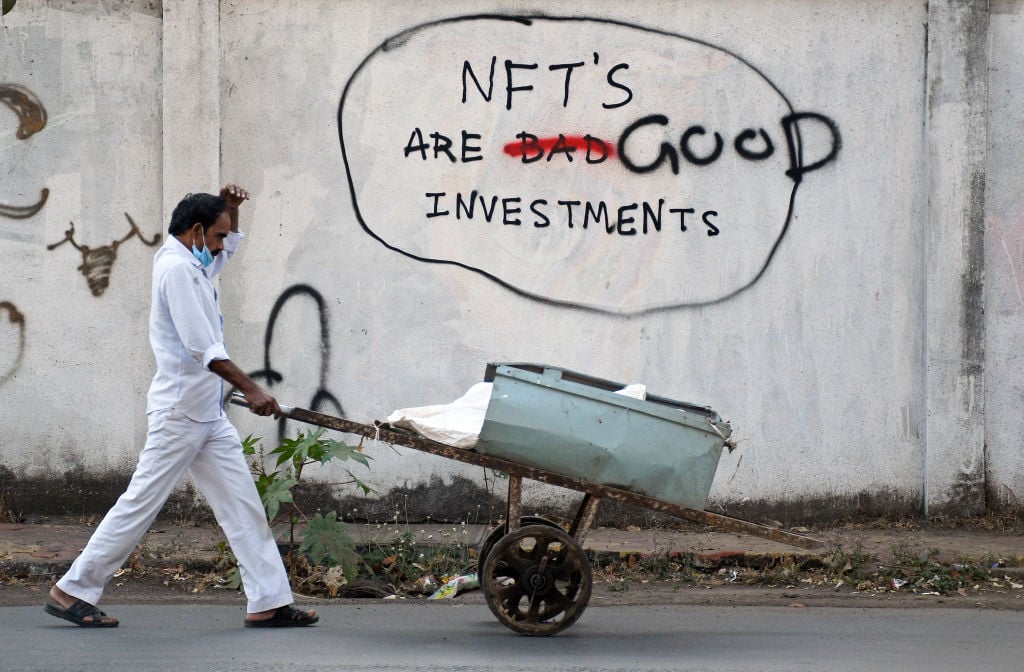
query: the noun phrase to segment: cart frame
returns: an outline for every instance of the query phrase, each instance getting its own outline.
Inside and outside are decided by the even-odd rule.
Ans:
[[[465,463],[509,474],[507,517],[511,531],[517,528],[522,508],[522,480],[527,479],[549,484],[584,493],[584,499],[577,510],[570,533],[581,544],[594,521],[600,500],[606,499],[665,513],[679,518],[810,550],[822,548],[823,542],[808,536],[735,518],[705,510],[699,510],[661,501],[647,496],[608,486],[589,482],[521,464],[432,441],[413,433],[378,422],[369,425],[297,407],[281,407],[286,417],[304,423],[409,448]],[[233,396],[232,404],[248,406],[243,400]]]

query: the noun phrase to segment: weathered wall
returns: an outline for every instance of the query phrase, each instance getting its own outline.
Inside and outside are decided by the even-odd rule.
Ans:
[[[488,361],[537,361],[646,386],[654,393],[708,404],[732,421],[740,449],[722,459],[712,492],[713,504],[735,514],[811,517],[887,510],[976,512],[988,493],[1011,502],[1024,486],[1014,336],[1020,327],[1022,256],[1015,152],[1019,127],[1021,2],[732,2],[715,2],[425,3],[228,1],[51,3],[18,4],[1,25],[0,84],[28,92],[49,117],[43,130],[19,138],[19,115],[7,115],[0,206],[24,206],[50,195],[37,214],[0,210],[0,436],[0,460],[16,482],[60,483],[68,472],[123,480],[144,435],[143,397],[152,369],[145,333],[151,241],[182,193],[236,180],[254,193],[243,213],[244,247],[221,282],[232,356],[285,400],[370,422],[397,408],[452,400],[480,378]],[[384,493],[444,491],[432,516],[487,487],[479,470],[416,453],[378,448],[369,480]],[[78,243],[98,247],[127,234],[127,211],[143,234],[119,245],[109,287],[94,296],[77,268],[81,253],[59,242],[73,219]],[[277,426],[232,409],[241,430],[273,439]],[[562,497],[538,488],[538,500]]]
[[[986,184],[985,255],[986,394],[985,403],[986,480],[991,504],[1020,507],[1024,498],[1024,453],[1022,449],[1021,404],[1024,381],[1020,342],[1024,309],[1024,178],[1021,171],[1021,157],[1024,153],[1024,60],[1020,56],[1020,36],[1024,34],[1024,2],[999,0],[991,3],[990,39],[991,43],[988,95],[990,112],[987,118],[989,129],[988,153],[989,165]]]
[[[18,474],[47,474],[61,482],[65,473],[102,475],[130,468],[145,430],[144,395],[153,367],[145,352],[149,272],[157,238],[166,227],[161,223],[160,78],[161,11],[157,3],[20,3],[0,23],[0,149],[0,259],[0,298],[7,310],[0,309],[0,464]]]

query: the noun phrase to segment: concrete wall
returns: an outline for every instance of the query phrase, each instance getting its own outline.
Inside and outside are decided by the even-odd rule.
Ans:
[[[26,509],[24,484],[124,482],[144,435],[144,393],[153,369],[145,335],[151,242],[181,194],[235,180],[254,193],[243,212],[244,247],[221,282],[230,353],[285,401],[369,422],[399,408],[452,400],[480,378],[488,361],[538,361],[647,387],[653,393],[708,404],[732,421],[740,448],[720,461],[711,504],[734,515],[804,518],[888,511],[974,513],[993,503],[1014,503],[1024,485],[1016,342],[1024,284],[1018,156],[1022,2],[729,2],[497,2],[426,3],[227,1],[21,3],[1,22],[0,82],[49,115],[44,129],[20,138],[19,115],[7,115],[0,217],[0,437],[9,493]],[[435,517],[474,500],[489,487],[479,469],[409,451],[376,447],[369,479],[388,503],[352,501],[351,508],[393,507],[396,492],[437,499]],[[127,211],[142,234],[120,244],[107,289],[91,293],[70,242],[49,251],[74,220],[76,242],[98,247],[127,235]],[[275,440],[280,427],[232,409],[240,430]],[[562,500],[565,494],[534,487],[536,501]],[[50,196],[35,215],[14,207],[38,203],[43,186]]]
[[[1021,401],[1024,390],[1024,368],[1021,364],[1020,334],[1024,309],[1024,179],[1019,165],[1024,147],[1024,63],[1020,57],[1019,37],[1024,29],[1024,5],[1019,2],[992,2],[989,27],[990,55],[988,98],[990,112],[986,117],[989,135],[987,143],[988,163],[985,197],[985,317],[986,333],[985,370],[986,382],[984,431],[986,447],[986,482],[993,503],[1020,506],[1024,495],[1024,452],[1021,448]]]

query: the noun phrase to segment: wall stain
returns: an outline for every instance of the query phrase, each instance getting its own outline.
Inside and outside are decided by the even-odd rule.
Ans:
[[[136,224],[128,214],[124,213],[130,225],[130,232],[119,240],[113,241],[110,245],[97,248],[77,244],[74,239],[74,223],[70,222],[70,227],[65,233],[65,238],[58,242],[47,246],[47,250],[52,250],[65,243],[70,242],[73,247],[81,252],[83,263],[77,269],[86,277],[87,283],[93,296],[101,296],[109,286],[110,275],[119,245],[134,237],[138,237],[144,244],[151,247],[157,244],[161,238],[161,234],[157,233],[150,242],[145,239]]]
[[[76,466],[62,473],[49,473],[45,475],[29,475],[23,471],[16,472],[0,463],[0,504],[18,520],[36,516],[69,516],[84,517],[104,515],[127,488],[134,470],[128,466],[88,472],[84,467]],[[172,492],[160,515],[164,520],[179,520],[195,511],[199,496],[188,483]],[[209,520],[214,520],[210,512]],[[208,507],[203,500],[202,506]]]
[[[490,492],[476,479],[454,474],[449,483],[435,475],[427,482],[394,488],[374,498],[340,491],[335,484],[313,481],[301,484],[295,491],[296,503],[306,511],[337,511],[340,518],[351,522],[380,524],[394,522],[397,514],[399,523],[459,523],[492,525],[505,515],[503,482]],[[810,498],[787,502],[772,501],[712,502],[707,509],[750,522],[785,527],[800,525],[852,523],[886,520],[926,520],[921,493],[890,490]],[[131,477],[131,468],[90,471],[78,466],[61,474],[27,476],[0,465],[0,501],[18,517],[52,515],[103,516],[125,489]],[[690,527],[694,524],[667,514],[627,504],[603,501],[595,525],[624,529],[631,524],[641,527]],[[175,489],[160,515],[163,520],[179,520],[186,515],[191,520],[213,522],[214,518],[205,501],[187,484]],[[524,512],[572,520],[579,498],[567,499],[561,504],[526,498]]]
[[[949,486],[949,493],[941,504],[928,505],[928,513],[932,516],[947,516],[951,517],[980,515],[988,509],[987,490],[983,460],[979,460],[976,469],[959,472]]]

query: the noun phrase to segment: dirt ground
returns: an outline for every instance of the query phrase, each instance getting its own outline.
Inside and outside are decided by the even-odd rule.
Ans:
[[[815,533],[829,544],[815,552],[782,552],[745,537],[703,530],[594,530],[589,538],[594,576],[589,608],[604,605],[684,605],[878,608],[962,608],[1024,611],[1024,526],[1019,515],[1008,519],[973,519],[960,524],[930,525],[902,521],[839,527]],[[157,526],[108,586],[103,604],[237,604],[241,609],[246,601],[240,592],[223,588],[225,573],[216,569],[218,532],[206,526]],[[35,521],[9,524],[0,537],[0,559],[17,560],[0,567],[0,607],[43,605],[57,572],[77,554],[91,533],[91,526],[67,521]],[[404,592],[393,596],[391,587],[366,579],[344,589],[339,598],[325,598],[323,575],[318,585],[311,576],[296,581],[299,604],[355,604],[386,599],[397,603],[424,601],[431,592],[417,593],[409,580],[393,581]],[[479,541],[458,539],[439,544],[435,560],[451,559],[449,550],[479,546]],[[485,604],[483,593],[477,588],[445,601],[455,604]],[[419,531],[444,537],[449,526]],[[433,566],[428,558],[431,572],[442,578],[451,570]],[[466,572],[465,559],[456,552],[457,572]],[[302,595],[302,586],[319,585],[314,595]],[[677,555],[664,549],[700,549]]]

